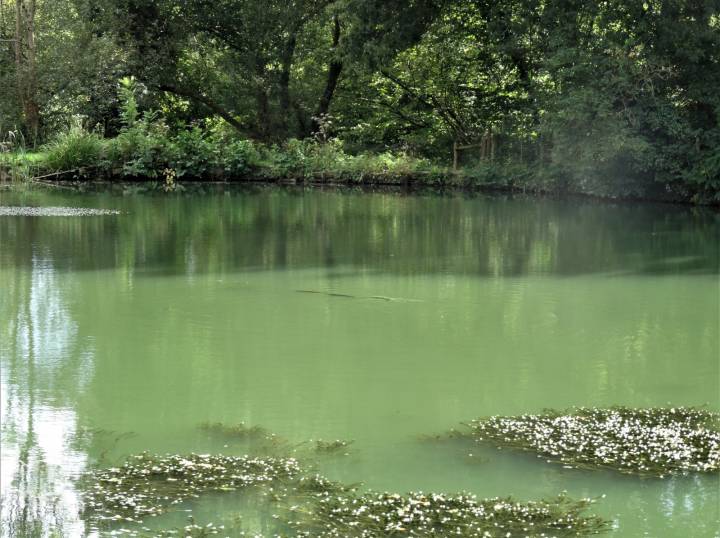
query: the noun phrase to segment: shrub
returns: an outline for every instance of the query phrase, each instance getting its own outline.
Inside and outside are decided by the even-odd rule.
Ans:
[[[219,161],[225,174],[232,176],[242,175],[258,168],[261,161],[261,156],[259,151],[251,141],[247,140],[232,140],[224,146],[219,155]]]
[[[108,157],[112,173],[132,177],[156,178],[160,170],[166,169],[169,158],[167,128],[162,121],[158,120],[154,113],[145,113],[142,119],[127,127],[123,127],[119,135],[108,142]]]
[[[378,154],[362,153],[355,155],[345,152],[342,143],[335,138],[325,142],[306,140],[291,140],[282,146],[273,146],[264,150],[261,164],[263,176],[277,178],[314,179],[330,179],[340,181],[359,182],[398,181],[422,175],[432,182],[440,181],[446,172],[442,167],[434,166],[427,160],[415,158],[404,153],[396,153],[386,152]]]
[[[203,130],[196,125],[190,129],[181,131],[168,143],[169,166],[175,170],[177,178],[187,177],[194,178],[202,178],[217,171],[221,147],[217,142],[209,138]]]

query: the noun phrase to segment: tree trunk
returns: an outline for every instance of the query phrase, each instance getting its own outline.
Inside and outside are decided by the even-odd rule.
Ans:
[[[256,87],[257,119],[257,125],[256,132],[258,137],[262,140],[268,140],[272,129],[270,117],[270,106],[268,93],[266,88],[265,77],[266,73],[265,62],[259,58],[256,61]]]
[[[279,98],[281,111],[280,120],[281,124],[280,127],[283,131],[284,136],[288,134],[288,120],[291,114],[291,100],[289,87],[291,75],[291,70],[296,44],[296,33],[294,29],[285,44],[282,56],[282,65],[279,82]]]
[[[340,38],[341,30],[340,22],[337,14],[334,18],[334,22],[332,48],[333,58],[330,63],[327,74],[325,88],[322,94],[315,114],[312,120],[311,127],[311,134],[315,134],[319,132],[321,127],[321,122],[327,114],[343,69],[343,63],[336,56]]]
[[[15,54],[17,85],[18,96],[22,109],[25,126],[29,135],[35,144],[38,136],[40,124],[40,110],[37,101],[36,47],[35,42],[35,24],[36,0],[16,0],[15,11],[16,18],[15,33]]]

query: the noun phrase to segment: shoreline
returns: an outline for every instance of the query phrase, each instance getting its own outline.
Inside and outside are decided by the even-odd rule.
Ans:
[[[627,204],[634,203],[672,205],[686,207],[700,207],[720,211],[720,200],[693,200],[687,197],[673,196],[638,196],[606,195],[569,189],[546,189],[523,185],[489,183],[483,184],[474,184],[467,181],[453,181],[453,177],[437,182],[426,182],[421,179],[407,177],[357,181],[335,179],[331,180],[281,177],[275,178],[250,176],[231,180],[214,180],[192,179],[177,182],[167,187],[162,181],[150,179],[102,179],[94,180],[33,178],[21,181],[0,180],[0,190],[25,185],[32,185],[83,192],[133,188],[145,193],[198,193],[203,187],[214,188],[276,187],[350,190],[356,189],[369,192],[387,192],[448,194],[452,193],[469,195],[486,194],[501,194],[541,199],[570,199],[575,198],[613,204]]]

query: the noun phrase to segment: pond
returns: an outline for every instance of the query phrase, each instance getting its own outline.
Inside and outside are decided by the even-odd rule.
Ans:
[[[711,211],[666,205],[613,204],[581,199],[560,200],[507,197],[256,188],[197,195],[84,194],[30,189],[0,191],[0,206],[103,209],[107,212],[7,211],[0,216],[0,335],[2,535],[29,528],[36,535],[80,536],[98,534],[79,515],[78,476],[92,467],[115,465],[136,452],[242,454],[247,447],[198,426],[207,423],[258,425],[293,443],[320,439],[353,441],[345,455],[317,459],[318,470],[325,476],[382,491],[472,492],[480,497],[511,496],[524,500],[550,498],[565,490],[572,498],[605,496],[592,509],[615,523],[611,536],[716,537],[720,499],[718,474],[646,479],[609,472],[568,469],[525,454],[460,443],[434,443],[420,438],[484,415],[535,412],[579,406],[701,406],[720,410],[719,319],[720,215]],[[246,497],[214,495],[182,504],[200,523],[228,521],[242,515],[251,529],[255,522]],[[184,525],[187,511],[153,518],[150,528]]]

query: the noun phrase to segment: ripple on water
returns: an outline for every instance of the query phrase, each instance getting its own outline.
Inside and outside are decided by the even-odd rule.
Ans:
[[[62,217],[67,216],[71,217],[84,216],[94,216],[117,215],[121,214],[118,210],[89,208],[67,207],[41,207],[19,206],[0,206],[0,216],[20,216],[43,217]]]

